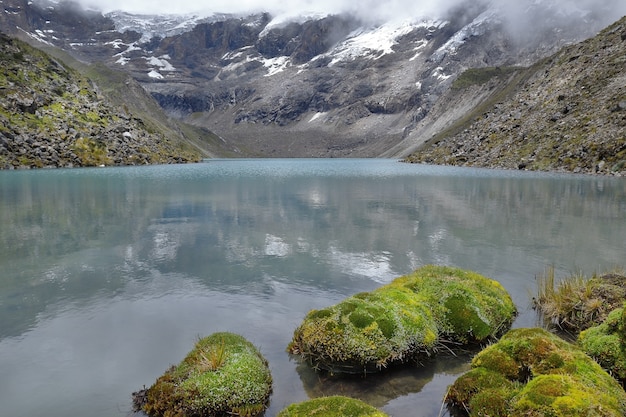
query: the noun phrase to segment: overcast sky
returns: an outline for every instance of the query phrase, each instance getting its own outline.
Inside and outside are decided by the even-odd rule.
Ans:
[[[333,14],[344,12],[352,12],[363,17],[375,17],[379,19],[421,17],[442,17],[445,11],[467,0],[304,0],[76,0],[83,4],[107,12],[115,10],[122,10],[133,13],[186,13],[193,12],[208,13],[212,12],[235,13],[248,13],[267,11],[274,15],[305,13],[310,12],[314,13]],[[561,8],[567,11],[574,9],[593,10],[605,15],[607,22],[612,22],[626,14],[626,0],[491,0],[496,4],[511,12],[516,12],[526,7],[526,5],[540,1],[557,4]],[[474,4],[479,0],[468,0]]]
[[[276,15],[306,12],[330,14],[345,12],[353,12],[384,16],[410,15],[427,16],[436,14],[440,11],[463,0],[362,0],[358,1],[352,0],[77,0],[81,3],[105,11],[122,10],[135,13],[146,13],[165,12],[170,13],[207,12],[241,13],[266,11]]]

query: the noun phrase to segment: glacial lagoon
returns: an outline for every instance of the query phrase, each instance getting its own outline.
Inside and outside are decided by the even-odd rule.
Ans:
[[[343,394],[360,398],[396,417],[438,417],[446,387],[468,368],[470,354],[443,358],[365,378],[338,379],[314,372],[284,352],[294,330],[309,310],[334,304],[355,293],[373,289],[426,264],[450,265],[473,270],[503,283],[521,312],[513,327],[535,326],[539,322],[529,304],[539,275],[552,266],[560,278],[579,271],[588,274],[626,265],[626,179],[618,178],[413,165],[385,159],[235,159],[182,165],[0,172],[0,400],[2,414],[15,417],[124,416],[131,414],[131,392],[149,385],[171,365],[179,362],[199,338],[220,330],[239,333],[255,344],[268,360],[275,381],[267,417],[275,416],[285,405],[323,395]]]

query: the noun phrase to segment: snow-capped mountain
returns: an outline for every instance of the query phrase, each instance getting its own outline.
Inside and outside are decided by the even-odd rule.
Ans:
[[[83,10],[73,3],[48,1],[2,0],[0,20],[3,31],[63,49],[82,61],[104,63],[112,68],[128,72],[144,86],[169,114],[212,131],[239,147],[243,154],[269,156],[401,156],[479,102],[485,90],[455,102],[446,94],[455,78],[464,70],[475,67],[526,66],[564,46],[592,35],[609,23],[605,15],[578,8],[565,9],[548,0],[527,2],[514,14],[500,3],[470,2],[438,16],[407,16],[402,19],[374,23],[349,15],[309,15],[273,16],[267,13],[250,15],[200,14],[168,16],[133,15],[121,12],[103,14],[93,10]]]

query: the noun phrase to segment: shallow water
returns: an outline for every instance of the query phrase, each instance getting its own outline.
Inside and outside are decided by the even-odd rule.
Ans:
[[[359,397],[394,416],[438,416],[446,387],[465,370],[470,356],[443,359],[381,375],[347,380],[328,378],[289,358],[285,350],[294,329],[310,309],[327,306],[357,292],[371,290],[422,265],[434,262],[473,270],[500,281],[511,294],[521,312],[514,326],[535,326],[537,319],[528,304],[535,287],[535,276],[551,265],[560,277],[578,271],[590,273],[624,265],[626,250],[626,179],[409,165],[390,160],[286,160],[216,160],[190,165],[10,172],[0,172],[0,402],[3,416],[125,416],[131,412],[131,392],[151,384],[170,365],[180,361],[199,337],[218,331],[234,331],[254,342],[269,361],[275,385],[267,417],[275,416],[285,405],[319,395],[344,394]]]

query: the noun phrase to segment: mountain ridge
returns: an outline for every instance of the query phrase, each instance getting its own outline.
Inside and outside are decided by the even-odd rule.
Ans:
[[[493,104],[464,124],[459,124],[454,132],[445,132],[408,157],[407,161],[416,162],[496,168],[573,172],[577,173],[625,175],[626,169],[626,16],[602,31],[596,36],[574,45],[569,46],[530,67],[517,70],[524,75],[504,99]],[[463,74],[457,81],[463,81]]]
[[[0,82],[0,169],[67,167],[195,162],[211,154],[212,145],[205,139],[208,135],[182,130],[176,123],[164,124],[153,116],[159,114],[160,108],[138,83],[125,74],[111,73],[109,69],[93,66],[82,69],[92,77],[86,78],[68,64],[72,59],[65,55],[60,59],[58,49],[55,57],[14,38],[0,34],[0,62],[3,68]],[[112,86],[124,93],[117,101],[106,90]],[[153,107],[142,111],[141,106],[149,106],[153,102]]]
[[[83,62],[98,62],[131,75],[160,105],[169,117],[215,133],[232,155],[270,157],[406,157],[442,132],[459,124],[466,117],[509,88],[504,80],[515,81],[517,73],[501,74],[498,82],[492,81],[463,90],[450,90],[454,82],[466,69],[528,67],[564,47],[596,34],[604,25],[600,11],[560,10],[549,0],[532,2],[516,19],[536,22],[534,30],[523,33],[523,25],[514,22],[503,6],[488,2],[467,2],[437,18],[414,18],[391,22],[365,22],[352,15],[331,15],[284,19],[269,14],[194,16],[183,18],[137,16],[89,11],[81,14],[82,23],[76,27],[68,24],[70,13],[81,13],[56,1],[44,9],[23,0],[2,0],[0,6],[13,11],[0,16],[2,28],[12,28],[20,36],[59,47]]]

